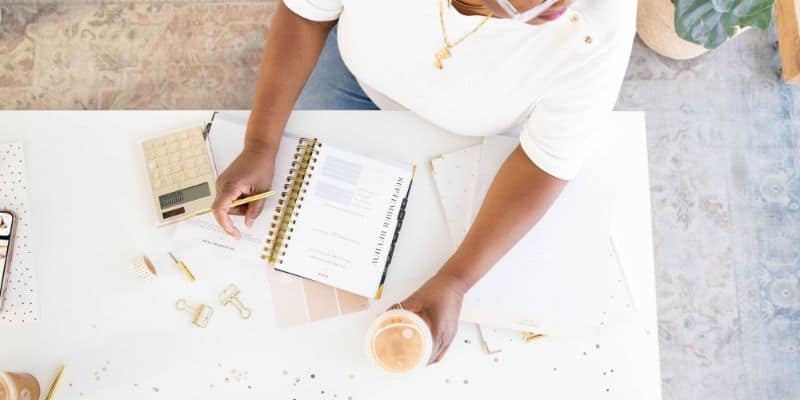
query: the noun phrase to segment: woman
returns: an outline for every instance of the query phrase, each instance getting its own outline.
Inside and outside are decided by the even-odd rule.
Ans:
[[[543,215],[567,183],[577,174],[590,140],[596,140],[593,126],[613,108],[629,58],[635,27],[636,0],[427,0],[284,0],[278,7],[267,38],[243,151],[219,177],[214,211],[221,228],[237,238],[240,234],[227,214],[243,214],[248,225],[261,213],[263,202],[232,210],[229,203],[238,197],[270,189],[278,141],[293,107],[308,109],[407,109],[448,131],[468,135],[491,135],[521,126],[520,144],[502,165],[466,238],[437,274],[400,304],[420,315],[430,324],[435,343],[431,363],[441,359],[455,335],[463,296]]]

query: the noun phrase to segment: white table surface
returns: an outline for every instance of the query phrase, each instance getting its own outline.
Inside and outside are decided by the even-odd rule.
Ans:
[[[532,343],[510,342],[498,356],[485,355],[475,325],[463,324],[443,363],[407,375],[393,376],[376,371],[363,356],[363,334],[371,319],[393,302],[403,298],[432,274],[449,254],[448,233],[432,179],[429,160],[442,153],[477,143],[480,139],[447,134],[405,112],[296,112],[287,127],[291,132],[328,138],[377,155],[418,163],[419,168],[383,298],[369,311],[289,329],[274,328],[264,265],[248,265],[185,248],[179,250],[199,279],[189,285],[168,260],[165,251],[171,248],[171,229],[153,226],[153,205],[147,194],[144,167],[140,165],[138,139],[209,119],[209,111],[67,111],[63,112],[0,111],[0,142],[19,140],[25,142],[40,303],[40,321],[20,327],[0,328],[0,370],[30,371],[46,386],[60,363],[69,364],[57,398],[66,399],[214,398],[323,399],[494,398],[565,398],[661,399],[649,193],[643,114],[615,112],[631,155],[623,200],[627,215],[618,228],[630,248],[622,261],[636,267],[628,276],[638,309],[636,320],[588,343],[548,338]],[[178,297],[214,305],[214,315],[207,329],[191,326],[188,316],[173,309]],[[231,281],[241,287],[243,301],[255,310],[251,320],[240,320],[234,309],[217,305],[217,293]],[[164,273],[149,286],[134,279],[130,261],[141,253],[149,254]]]

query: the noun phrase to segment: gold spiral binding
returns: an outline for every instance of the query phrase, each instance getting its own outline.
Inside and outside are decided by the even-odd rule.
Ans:
[[[301,205],[308,184],[307,179],[311,177],[318,149],[321,145],[315,138],[301,138],[296,150],[283,191],[276,207],[274,216],[261,259],[267,260],[271,264],[282,263],[281,257],[285,254]]]

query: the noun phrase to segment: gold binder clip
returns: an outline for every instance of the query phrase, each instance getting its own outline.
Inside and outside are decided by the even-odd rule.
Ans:
[[[239,298],[240,290],[237,286],[233,284],[229,284],[219,295],[219,300],[222,305],[225,306],[229,304],[233,305],[239,312],[241,319],[249,319],[252,313],[251,310],[243,305]]]
[[[213,313],[212,307],[202,304],[196,307],[191,306],[185,299],[180,299],[176,301],[176,308],[179,310],[184,311],[192,315],[192,323],[197,326],[202,328],[206,327]]]

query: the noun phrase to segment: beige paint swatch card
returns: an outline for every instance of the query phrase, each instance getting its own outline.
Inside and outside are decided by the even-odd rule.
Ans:
[[[268,278],[272,300],[276,306],[274,310],[277,327],[290,327],[350,313],[366,310],[369,306],[369,299],[313,281],[282,272],[269,267]]]

